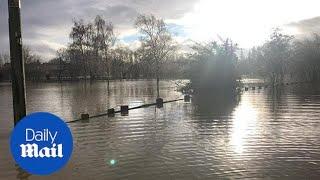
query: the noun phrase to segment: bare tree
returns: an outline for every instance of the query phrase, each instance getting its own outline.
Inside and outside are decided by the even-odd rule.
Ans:
[[[70,35],[69,35],[72,40],[70,47],[73,51],[75,64],[80,65],[82,68],[85,79],[86,81],[87,75],[87,61],[85,57],[86,56],[86,52],[85,52],[87,43],[86,45],[87,32],[88,28],[82,19],[80,20],[74,20],[74,24],[71,31]]]
[[[3,53],[4,54],[0,54],[0,67],[5,64],[8,63],[10,63],[10,58],[9,54]]]
[[[121,79],[126,78],[131,75],[129,71],[130,67],[133,63],[133,53],[129,48],[125,47],[118,47],[113,50],[112,51],[112,57],[113,61],[112,63],[112,67],[114,67],[112,72],[116,77],[121,78]]]
[[[109,88],[109,84],[111,72],[111,61],[109,53],[110,50],[115,43],[116,39],[113,29],[114,28],[112,23],[110,22],[106,22],[100,15],[96,16],[94,24],[96,31],[95,38],[95,42],[94,46],[96,50],[96,54],[100,54],[98,53],[101,52],[103,57],[104,57],[106,66],[107,68],[107,78],[108,86]]]
[[[251,70],[254,70],[256,74],[259,74],[265,77],[269,77],[271,82],[273,85],[280,84],[283,82],[285,74],[288,73],[289,69],[288,67],[293,59],[295,49],[294,51],[292,44],[293,37],[288,35],[282,34],[279,29],[275,29],[273,33],[271,34],[270,38],[266,43],[261,46],[256,48],[252,48],[248,55],[249,65],[255,64]]]
[[[161,64],[175,48],[172,38],[171,34],[168,29],[166,24],[162,19],[158,19],[153,15],[139,15],[136,20],[135,23],[136,28],[140,31],[141,34],[140,38],[141,42],[141,47],[144,51],[145,56],[150,57],[148,58],[150,67],[155,71],[157,82],[157,95],[159,98],[159,79]]]
[[[36,62],[40,61],[40,57],[32,52],[30,48],[27,46],[23,46],[22,51],[23,57],[25,64],[35,63]]]
[[[65,48],[61,48],[57,50],[57,62],[59,66],[58,69],[58,79],[60,83],[61,81],[61,77],[63,73],[63,72],[67,70],[66,64],[69,62],[70,62],[70,58],[68,50]]]

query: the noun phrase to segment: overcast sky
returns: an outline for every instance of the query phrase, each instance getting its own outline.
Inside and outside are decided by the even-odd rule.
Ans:
[[[56,50],[67,45],[69,41],[68,35],[70,31],[73,18],[82,18],[88,21],[92,19],[96,14],[102,15],[109,21],[113,22],[115,26],[115,30],[119,37],[119,42],[134,47],[138,44],[137,32],[134,29],[133,24],[135,17],[140,13],[154,14],[159,17],[163,18],[168,23],[170,31],[174,34],[176,40],[182,43],[186,43],[190,40],[201,41],[215,40],[219,36],[223,38],[229,37],[239,44],[241,48],[248,48],[263,43],[268,37],[273,27],[281,27],[286,33],[299,35],[309,33],[315,33],[320,32],[320,0],[22,0],[21,11],[22,15],[23,35],[23,43],[27,45],[46,60],[55,56]],[[5,52],[9,50],[7,0],[0,0],[0,52]]]

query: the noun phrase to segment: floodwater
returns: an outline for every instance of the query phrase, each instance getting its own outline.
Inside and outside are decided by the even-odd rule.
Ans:
[[[11,89],[9,84],[0,84],[0,179],[57,179],[61,178],[76,179],[176,179],[320,179],[320,88],[305,84],[284,86],[276,90],[266,89],[244,91],[241,96],[235,97],[231,95],[214,97],[214,93],[205,97],[193,97],[191,104],[180,101],[166,104],[160,110],[153,107],[133,110],[126,116],[105,117],[95,118],[88,121],[69,124],[73,134],[74,142],[74,150],[71,160],[61,171],[45,177],[29,175],[16,166],[10,154],[8,144],[10,131],[12,127],[12,114]],[[28,84],[27,91],[28,112],[47,111],[54,113],[68,121],[78,118],[82,112],[86,112],[92,115],[105,112],[106,108],[127,104],[131,107],[154,102],[156,97],[156,81],[141,80],[139,81],[121,81],[111,82],[109,91],[105,82],[85,83],[52,83]],[[172,81],[161,81],[160,94],[165,100],[171,100],[183,97],[180,93],[176,91],[176,83]]]

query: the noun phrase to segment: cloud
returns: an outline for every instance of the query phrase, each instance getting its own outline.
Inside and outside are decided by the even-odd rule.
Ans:
[[[133,28],[134,20],[139,13],[151,13],[156,15],[165,19],[174,19],[182,17],[186,13],[192,11],[194,5],[199,0],[163,0],[159,1],[155,0],[94,0],[89,1],[85,0],[22,0],[21,10],[22,22],[22,28],[23,42],[29,46],[34,51],[42,56],[46,60],[54,56],[56,48],[66,46],[69,40],[68,35],[71,28],[73,18],[82,19],[86,21],[92,20],[97,14],[101,15],[109,21],[113,22],[116,32],[120,37],[133,35],[137,32]],[[7,1],[0,1],[0,51],[9,51],[8,26],[8,12]]]
[[[119,41],[134,47],[139,44],[137,39],[138,33],[134,28],[134,21],[137,15],[142,13],[153,14],[164,19],[168,23],[170,32],[174,34],[176,40],[180,42],[184,42],[190,39],[197,41],[216,39],[217,34],[223,37],[231,38],[243,47],[251,47],[264,42],[272,28],[285,25],[295,33],[308,33],[319,32],[320,28],[320,20],[318,6],[319,8],[319,0],[294,1],[286,0],[281,1],[277,0],[263,0],[259,1],[253,0],[240,1],[236,0],[130,0],[27,0],[21,0],[22,4],[21,8],[22,22],[23,43],[29,45],[31,49],[42,56],[46,60],[54,56],[56,49],[67,45],[69,41],[69,33],[71,29],[73,18],[82,19],[86,21],[92,20],[97,15],[101,15],[106,19],[114,24],[116,33],[120,39]],[[9,51],[7,0],[0,0],[0,52]]]
[[[296,28],[299,34],[303,34],[308,35],[316,33],[320,33],[320,16],[312,18],[308,19],[306,19],[299,21],[290,23],[286,26]]]

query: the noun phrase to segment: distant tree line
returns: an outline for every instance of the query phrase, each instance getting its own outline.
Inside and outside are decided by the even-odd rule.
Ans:
[[[25,57],[27,80],[38,80],[38,76],[45,79],[52,79],[53,77],[58,80],[68,80],[91,79],[89,80],[103,79],[109,81],[111,79],[136,78],[155,78],[159,81],[160,76],[164,78],[180,78],[184,75],[178,69],[184,69],[182,60],[185,57],[176,53],[176,45],[172,38],[172,36],[168,29],[167,25],[162,19],[158,19],[152,15],[139,15],[136,19],[135,26],[140,33],[140,47],[134,51],[126,46],[121,46],[116,43],[118,39],[114,31],[114,27],[112,23],[107,21],[103,17],[98,15],[90,22],[75,19],[69,35],[70,41],[66,48],[59,49],[55,58],[46,63],[41,63],[40,57],[33,55],[29,48],[25,47],[24,53]],[[0,58],[0,62],[1,66],[9,62],[8,56],[4,55],[5,58]],[[4,73],[1,67],[0,75],[9,77],[9,73]],[[38,65],[45,68],[37,68]]]
[[[32,80],[36,80],[42,76],[44,76],[44,73],[41,73],[41,57],[32,52],[28,46],[23,46],[22,51],[23,57],[25,64],[25,70],[26,78]],[[3,80],[9,80],[11,75],[10,73],[11,69],[10,62],[10,57],[8,53],[2,53],[4,54],[0,54],[0,81]]]
[[[96,16],[92,21],[86,22],[82,19],[74,21],[69,35],[70,41],[66,47],[58,50],[56,58],[45,63],[27,47],[23,47],[23,54],[26,65],[26,80],[77,80],[81,79],[95,80],[102,79],[108,81],[112,79],[123,79],[152,78],[156,79],[158,87],[160,78],[186,78],[191,80],[187,87],[199,92],[204,91],[235,89],[239,86],[239,81],[242,76],[248,76],[261,77],[276,85],[288,81],[303,81],[316,82],[320,80],[320,35],[315,34],[311,37],[300,39],[284,34],[278,28],[271,34],[270,39],[260,46],[244,51],[239,49],[237,44],[233,43],[229,38],[218,42],[214,41],[206,42],[196,42],[191,45],[189,52],[179,51],[179,44],[175,42],[166,22],[151,15],[139,15],[136,19],[134,24],[139,33],[140,39],[140,46],[134,50],[126,46],[120,46],[117,42],[118,38],[115,33],[113,24],[100,16]],[[0,59],[0,79],[10,79],[10,62],[8,54],[1,54]]]
[[[302,39],[298,39],[293,36],[291,36],[281,33],[280,29],[275,29],[267,42],[260,46],[250,49],[246,56],[242,54],[239,66],[239,71],[244,75],[251,75],[265,78],[268,81],[275,85],[290,81],[297,81],[318,82],[320,79],[320,36],[317,34]]]

